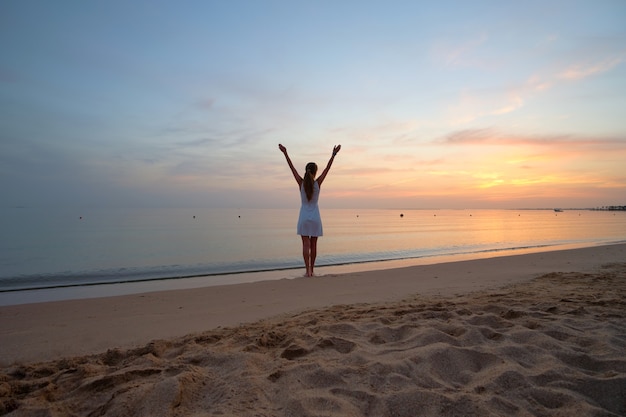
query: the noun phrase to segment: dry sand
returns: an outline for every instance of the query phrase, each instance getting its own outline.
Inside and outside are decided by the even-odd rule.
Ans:
[[[625,416],[626,408],[626,244],[326,277],[249,284],[79,301],[0,307],[0,414],[23,416],[436,416]]]

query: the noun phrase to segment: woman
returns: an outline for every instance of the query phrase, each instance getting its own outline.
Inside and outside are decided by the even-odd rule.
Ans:
[[[297,227],[297,233],[302,237],[303,252],[303,256],[306,269],[305,277],[310,277],[314,275],[314,267],[317,249],[317,238],[323,235],[323,231],[322,226],[318,203],[320,188],[333,162],[334,158],[341,148],[341,145],[335,146],[331,157],[326,167],[320,176],[316,180],[317,166],[315,163],[311,162],[306,165],[306,171],[304,177],[300,176],[290,160],[286,148],[280,143],[279,148],[286,158],[288,164],[298,184],[301,196],[301,205]]]

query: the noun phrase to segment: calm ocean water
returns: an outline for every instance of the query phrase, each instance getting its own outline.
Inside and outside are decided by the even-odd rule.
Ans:
[[[303,268],[300,237],[295,234],[298,209],[240,209],[130,209],[46,210],[23,208],[0,209],[0,291],[85,285],[133,281]],[[465,254],[482,254],[542,247],[556,247],[573,244],[591,245],[626,241],[626,212],[568,210],[558,213],[548,210],[343,210],[322,209],[325,236],[319,239],[317,266],[323,266]]]

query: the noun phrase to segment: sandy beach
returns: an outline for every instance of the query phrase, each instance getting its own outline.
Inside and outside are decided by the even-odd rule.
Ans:
[[[112,416],[483,416],[626,416],[626,244],[603,246],[336,275],[108,297],[0,307],[0,415],[31,416],[103,415]]]

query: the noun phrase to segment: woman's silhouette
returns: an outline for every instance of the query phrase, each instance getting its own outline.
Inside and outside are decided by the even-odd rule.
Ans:
[[[288,155],[287,150],[282,144],[279,144],[279,148],[283,153],[298,185],[301,197],[301,205],[297,227],[297,233],[302,237],[303,255],[306,271],[305,276],[310,277],[314,275],[314,268],[317,251],[317,241],[318,237],[323,235],[323,231],[320,213],[318,203],[320,188],[329,171],[335,157],[341,148],[341,145],[335,146],[331,157],[326,167],[320,176],[316,178],[317,166],[315,163],[311,162],[306,165],[306,171],[304,177],[301,177],[293,165]]]

